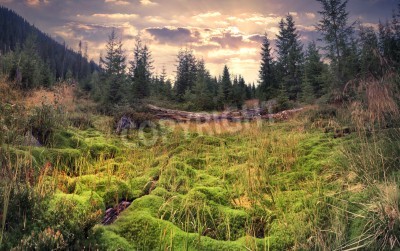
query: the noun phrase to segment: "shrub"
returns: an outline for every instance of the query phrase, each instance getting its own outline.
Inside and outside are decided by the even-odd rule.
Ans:
[[[22,106],[6,104],[0,102],[0,144],[4,143],[8,144],[12,144],[17,143],[21,140],[21,138],[24,134],[27,122],[25,114],[25,110]]]
[[[68,117],[68,119],[71,125],[79,129],[84,130],[95,127],[94,126],[91,117],[86,114],[82,113],[74,113]]]
[[[43,145],[48,145],[48,146],[52,144],[52,138],[53,134],[57,128],[61,128],[65,125],[65,121],[61,107],[54,108],[53,106],[42,103],[42,105],[34,108],[28,120],[28,124],[29,128],[32,133],[39,141]]]
[[[39,233],[32,232],[31,235],[26,237],[21,240],[21,244],[14,250],[63,250],[67,248],[67,244],[65,241],[63,236],[60,231],[56,231],[51,228],[46,228],[45,230]]]
[[[56,193],[53,198],[49,201],[48,208],[43,214],[43,225],[51,228],[55,230],[60,231],[68,245],[70,247],[78,246],[87,239],[93,226],[99,221],[103,213],[104,207],[102,199],[94,192],[85,192],[80,195],[72,194],[66,194]]]

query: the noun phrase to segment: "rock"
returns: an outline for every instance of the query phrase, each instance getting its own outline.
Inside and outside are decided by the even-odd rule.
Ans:
[[[118,215],[131,205],[131,202],[127,201],[123,201],[116,206],[112,208],[110,208],[105,211],[105,215],[102,221],[102,224],[105,225],[109,225],[111,224],[117,219]]]
[[[29,131],[24,135],[24,139],[22,145],[27,146],[31,146],[38,147],[42,146],[40,142],[34,137],[30,131]]]
[[[123,116],[119,121],[117,124],[116,133],[119,134],[125,129],[132,129],[136,127],[135,123],[129,118],[125,116]]]

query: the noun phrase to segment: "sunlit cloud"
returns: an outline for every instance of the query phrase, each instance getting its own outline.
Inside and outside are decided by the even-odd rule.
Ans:
[[[155,2],[153,2],[149,0],[140,0],[140,2],[142,5],[149,6],[154,6],[159,5]]]
[[[308,12],[304,14],[306,15],[306,17],[310,19],[315,19],[316,17],[317,16],[313,13]]]
[[[118,20],[125,19],[135,19],[139,17],[137,14],[129,14],[116,13],[112,14],[94,14],[91,16],[98,18],[116,19],[120,19]]]
[[[105,0],[105,3],[109,3],[117,5],[129,5],[131,4],[127,1],[117,0]]]

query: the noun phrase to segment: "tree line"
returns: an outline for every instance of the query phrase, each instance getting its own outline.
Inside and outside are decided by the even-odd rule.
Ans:
[[[176,102],[189,104],[192,109],[207,110],[222,109],[228,107],[242,108],[245,100],[257,98],[261,101],[275,100],[279,109],[286,109],[296,103],[303,103],[310,104],[320,100],[324,102],[331,102],[342,101],[346,98],[341,94],[346,84],[350,80],[361,77],[373,76],[378,77],[383,75],[381,60],[385,59],[391,69],[396,69],[400,62],[400,3],[398,10],[393,12],[393,17],[385,23],[380,22],[378,33],[373,28],[349,22],[349,14],[347,10],[347,0],[316,0],[321,4],[320,19],[316,26],[321,36],[320,44],[324,46],[317,46],[317,41],[312,41],[304,47],[301,41],[293,16],[289,14],[279,22],[279,32],[276,36],[276,55],[274,59],[270,40],[266,34],[263,39],[261,50],[261,59],[258,86],[246,84],[242,76],[234,76],[229,72],[229,68],[225,65],[222,74],[217,77],[211,76],[202,59],[197,59],[191,49],[181,49],[177,56],[176,78],[174,82],[166,79],[165,69],[160,76],[153,74],[151,54],[148,47],[138,40],[135,48],[134,59],[129,65],[129,73],[125,75],[126,61],[122,47],[122,43],[113,32],[109,38],[107,49],[107,55],[101,67],[102,71],[103,95],[105,104],[117,104],[123,102],[133,102],[151,96]]]
[[[228,106],[232,106],[236,108],[241,108],[245,100],[250,99],[255,97],[255,87],[248,86],[242,76],[238,76],[232,77],[227,66],[225,66],[222,74],[219,78],[211,76],[206,67],[203,59],[197,59],[192,49],[187,48],[181,49],[177,55],[176,78],[174,82],[168,79],[164,68],[161,74],[154,74],[153,62],[151,53],[147,45],[143,43],[140,37],[137,38],[135,46],[133,50],[132,61],[127,62],[126,54],[123,48],[123,44],[114,29],[109,36],[106,48],[106,55],[100,58],[100,72],[93,76],[92,86],[89,88],[93,90],[93,95],[97,101],[101,102],[105,109],[109,109],[117,105],[134,105],[139,101],[146,99],[153,99],[164,100],[180,104],[186,104],[187,109],[196,110],[209,110],[222,109]]]
[[[1,29],[6,31],[4,36],[0,36],[1,66],[2,72],[8,74],[25,89],[41,86],[49,86],[57,79],[78,79],[83,90],[89,93],[101,106],[104,111],[108,112],[121,105],[134,106],[145,99],[149,102],[162,100],[193,110],[219,110],[229,107],[241,109],[246,100],[257,98],[261,101],[275,100],[277,109],[286,109],[298,103],[311,104],[315,102],[340,102],[348,98],[343,95],[343,90],[349,81],[356,78],[369,77],[379,78],[385,74],[388,69],[397,70],[400,63],[400,3],[392,17],[384,22],[380,21],[378,30],[365,26],[349,22],[349,14],[347,10],[347,0],[315,0],[321,4],[320,19],[315,26],[321,37],[320,41],[312,41],[304,46],[301,40],[293,16],[289,14],[278,23],[279,32],[276,36],[276,52],[272,51],[270,38],[265,33],[261,47],[261,60],[257,84],[246,83],[243,77],[233,75],[226,64],[219,76],[212,76],[202,58],[196,58],[194,51],[189,48],[181,49],[176,58],[176,75],[174,80],[169,80],[164,68],[160,74],[155,74],[150,48],[138,37],[129,62],[121,40],[113,29],[109,36],[105,55],[101,57],[98,65],[88,61],[87,52],[81,42],[79,46],[79,52],[75,52],[56,42],[46,35],[38,31],[29,36],[25,35],[27,30],[37,29],[31,26],[24,20],[11,11],[0,7]],[[19,22],[14,31],[9,30],[13,22]],[[382,68],[382,61],[387,66]]]

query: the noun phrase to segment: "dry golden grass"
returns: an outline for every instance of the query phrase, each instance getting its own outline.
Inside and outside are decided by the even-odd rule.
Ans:
[[[14,103],[21,99],[21,93],[12,88],[11,87],[7,82],[5,79],[0,79],[0,101],[3,102],[9,102]]]
[[[76,108],[75,96],[74,94],[77,87],[65,84],[61,84],[54,87],[53,90],[39,89],[34,91],[28,96],[24,100],[24,104],[28,107],[33,107],[43,103],[51,105],[60,105],[66,108],[66,111],[74,111]]]

